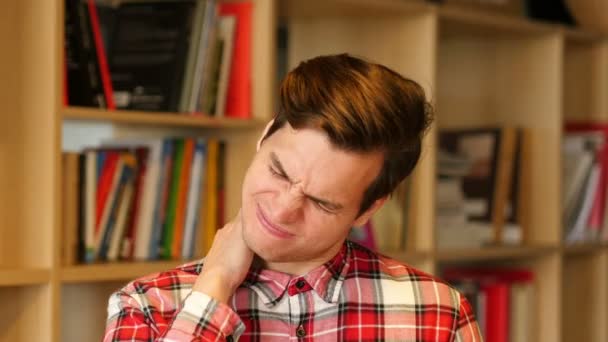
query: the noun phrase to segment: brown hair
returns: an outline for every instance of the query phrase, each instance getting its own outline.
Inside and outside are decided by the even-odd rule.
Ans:
[[[305,61],[286,75],[281,85],[278,109],[275,119],[264,138],[268,137],[288,122],[294,129],[309,128],[322,130],[336,147],[353,152],[369,152],[380,151],[384,153],[384,164],[379,174],[365,191],[359,212],[360,215],[371,206],[376,200],[392,193],[399,183],[411,173],[420,157],[422,138],[432,119],[431,108],[425,97],[424,89],[415,82],[382,65],[365,61],[347,54],[338,54],[318,57]]]

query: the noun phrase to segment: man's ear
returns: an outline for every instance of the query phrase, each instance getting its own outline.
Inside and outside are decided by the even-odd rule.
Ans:
[[[257,142],[256,151],[259,151],[261,144],[264,139],[270,128],[274,122],[274,118],[267,123],[267,124],[262,134],[258,140]]]
[[[376,212],[382,207],[388,198],[388,195],[383,197],[376,200],[367,210],[357,217],[353,224],[353,226],[363,226],[373,215]]]

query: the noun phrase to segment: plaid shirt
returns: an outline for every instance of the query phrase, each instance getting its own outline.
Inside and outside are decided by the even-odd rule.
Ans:
[[[200,261],[136,280],[111,296],[108,309],[108,318],[104,341],[229,341],[237,339],[251,341],[317,340],[322,341],[373,340],[424,341],[483,341],[468,301],[454,289],[430,275],[391,259],[374,253],[348,240],[339,253],[331,260],[303,276],[294,276],[269,270],[252,269],[226,306],[203,293],[190,291],[203,265]]]

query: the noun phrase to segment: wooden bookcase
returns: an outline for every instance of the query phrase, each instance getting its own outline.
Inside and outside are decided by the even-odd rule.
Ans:
[[[102,127],[115,135],[178,133],[220,136],[228,141],[227,194],[228,214],[234,214],[239,206],[241,180],[264,122],[272,116],[276,91],[276,28],[280,22],[288,27],[287,63],[291,68],[303,59],[324,53],[349,52],[386,64],[423,85],[436,107],[436,123],[426,139],[424,155],[414,174],[406,249],[386,252],[427,271],[436,273],[444,264],[463,263],[523,265],[536,271],[538,325],[533,341],[608,340],[608,246],[604,245],[563,246],[560,200],[560,148],[564,118],[608,120],[608,40],[606,36],[518,18],[411,0],[254,0],[252,70],[253,121],[241,121],[192,118],[170,114],[153,115],[137,112],[113,112],[84,108],[64,108],[62,102],[63,0],[6,0],[0,13],[0,41],[4,49],[0,57],[0,284],[0,341],[98,341],[103,333],[108,295],[127,281],[141,275],[174,267],[179,262],[124,263],[62,267],[61,262],[61,152],[74,127]],[[459,127],[471,124],[519,124],[535,131],[531,147],[529,196],[531,205],[524,246],[447,251],[435,249],[434,203],[435,199],[436,128]]]

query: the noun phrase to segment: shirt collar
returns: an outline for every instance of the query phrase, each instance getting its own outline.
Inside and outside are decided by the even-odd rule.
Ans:
[[[314,290],[318,296],[328,303],[337,303],[341,288],[350,265],[351,251],[352,246],[350,242],[346,241],[340,250],[333,258],[302,276],[293,276],[285,273],[259,268],[251,268],[242,286],[249,287],[259,295],[265,305],[272,306],[279,302],[285,294],[292,295],[309,290]],[[306,282],[306,286],[300,289],[296,289],[296,284],[302,280]]]

